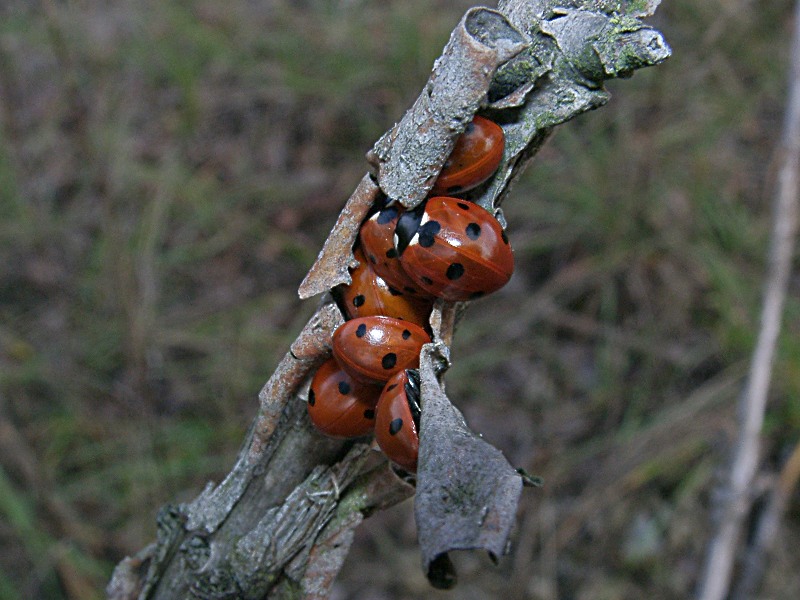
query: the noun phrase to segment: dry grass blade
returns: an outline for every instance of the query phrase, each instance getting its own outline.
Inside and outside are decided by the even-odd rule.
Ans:
[[[752,356],[749,378],[740,400],[739,435],[719,508],[720,518],[718,528],[709,545],[704,572],[701,578],[698,596],[701,600],[722,600],[727,595],[743,522],[751,507],[753,498],[751,492],[759,460],[760,436],[763,423],[774,358],[788,286],[797,226],[800,191],[800,1],[796,6],[788,100],[780,149],[780,165],[775,200],[771,246],[758,340]]]
[[[754,538],[743,559],[742,574],[731,594],[731,600],[746,600],[753,597],[756,590],[763,577],[767,561],[792,494],[796,490],[800,475],[800,444],[797,444],[782,470],[779,477],[775,480],[765,507],[759,518],[756,526]]]

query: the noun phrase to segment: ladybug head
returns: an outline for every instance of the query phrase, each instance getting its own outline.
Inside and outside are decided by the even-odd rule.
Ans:
[[[401,214],[397,222],[394,235],[394,244],[399,256],[402,255],[403,251],[407,248],[419,228],[423,215],[425,207],[425,202],[414,209]]]

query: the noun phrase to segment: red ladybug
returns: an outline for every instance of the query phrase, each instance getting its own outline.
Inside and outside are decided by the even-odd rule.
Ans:
[[[397,224],[395,240],[403,267],[419,286],[435,296],[451,301],[469,300],[494,292],[507,283],[513,273],[514,263],[512,250],[506,234],[496,219],[487,211],[474,203],[451,197],[433,197],[428,200],[423,210],[408,211]]]
[[[367,262],[361,250],[357,248],[353,253],[360,264],[351,272],[352,284],[341,287],[341,297],[343,308],[350,318],[382,315],[405,320],[423,327],[427,326],[429,317],[432,307],[432,299],[422,299],[403,292],[391,286],[382,278],[377,275]]]
[[[473,188],[487,180],[497,169],[501,161],[505,142],[502,127],[485,118],[476,115],[473,120],[458,139],[450,156],[445,163],[431,191],[431,196],[446,193],[456,194]]]
[[[380,448],[390,460],[409,472],[416,472],[419,445],[420,397],[420,384],[419,375],[416,370],[405,370],[398,373],[389,380],[380,396],[376,410],[375,437]]]
[[[422,345],[431,341],[430,337],[421,327],[407,321],[385,316],[370,316],[352,319],[341,325],[333,334],[333,354],[341,367],[354,379],[363,384],[383,384],[396,373],[405,369],[419,367],[419,355]]]
[[[361,225],[359,234],[360,246],[373,271],[393,288],[404,293],[424,297],[431,297],[423,291],[406,273],[399,261],[393,240],[395,227],[402,210],[396,205],[386,206],[384,205]]]
[[[328,436],[340,438],[361,437],[372,433],[375,421],[375,406],[381,390],[374,386],[366,386],[358,384],[339,366],[335,359],[330,359],[319,368],[312,381],[308,396],[308,413],[317,429]]]

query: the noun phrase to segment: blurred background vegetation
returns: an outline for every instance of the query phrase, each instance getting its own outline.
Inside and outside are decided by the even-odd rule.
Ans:
[[[414,100],[454,25],[471,1],[262,0],[100,1],[6,0],[0,8],[0,598],[98,599],[115,563],[155,539],[155,513],[165,502],[188,501],[227,472],[256,407],[257,393],[315,306],[297,299],[297,287],[366,165],[362,155]],[[473,304],[457,336],[447,388],[470,422],[516,464],[545,478],[545,488],[525,492],[511,555],[494,568],[483,556],[458,556],[461,585],[448,595],[430,590],[420,570],[411,502],[375,516],[364,525],[336,586],[336,598],[678,599],[688,597],[700,568],[716,482],[731,443],[736,401],[756,333],[768,234],[773,153],[782,121],[791,1],[668,0],[652,21],[668,38],[675,55],[664,65],[611,84],[609,105],[561,127],[528,169],[505,205],[518,270],[505,290]],[[765,470],[775,471],[800,438],[800,278],[792,282],[766,427]],[[800,569],[795,551],[800,537],[800,498],[795,495],[760,597],[800,597]]]

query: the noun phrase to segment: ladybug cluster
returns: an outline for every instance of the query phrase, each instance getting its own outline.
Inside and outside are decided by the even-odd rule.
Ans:
[[[491,120],[476,116],[458,140],[432,189],[431,196],[416,209],[405,211],[393,201],[382,201],[362,224],[354,254],[360,265],[352,271],[352,283],[334,291],[347,320],[333,334],[333,358],[321,366],[312,380],[308,398],[308,412],[315,427],[328,436],[347,438],[375,434],[377,444],[390,460],[410,473],[416,471],[420,409],[419,353],[423,344],[431,342],[428,321],[434,300],[466,301],[491,293],[506,284],[513,273],[513,252],[502,227],[490,212],[472,202],[443,194],[458,194],[480,185],[492,175],[500,163],[504,148],[503,130]]]

